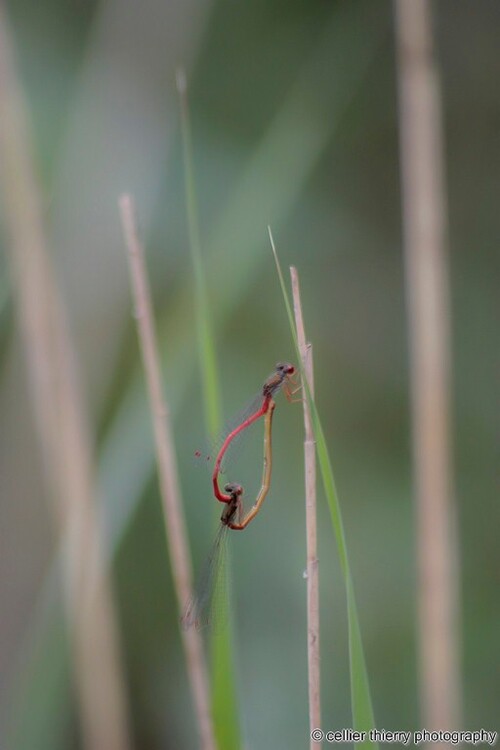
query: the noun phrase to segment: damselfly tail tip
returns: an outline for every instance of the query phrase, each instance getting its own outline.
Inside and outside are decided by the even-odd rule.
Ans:
[[[196,614],[191,605],[189,605],[184,613],[180,619],[181,626],[184,631],[188,630],[192,627],[196,627],[198,619]]]
[[[183,631],[187,631],[193,628],[197,631],[199,631],[208,626],[208,621],[204,622],[198,617],[192,615],[186,616],[181,617],[181,627]]]

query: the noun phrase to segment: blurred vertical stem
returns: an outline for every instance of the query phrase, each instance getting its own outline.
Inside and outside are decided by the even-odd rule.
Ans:
[[[44,235],[40,194],[35,171],[25,103],[15,70],[13,50],[4,9],[0,7],[0,159],[6,222],[11,238],[6,244],[11,268],[13,290],[27,362],[31,395],[49,495],[55,497],[52,509],[63,546],[66,614],[69,626],[84,748],[88,750],[125,750],[131,747],[123,676],[119,653],[118,635],[109,582],[105,568],[100,525],[95,504],[95,482],[91,443],[80,384],[75,351],[69,334],[67,313],[60,295]]]
[[[220,402],[214,340],[204,269],[202,259],[193,161],[186,76],[183,69],[178,68],[176,75],[177,88],[180,98],[188,233],[196,290],[195,298],[197,322],[198,354],[202,376],[206,429],[208,434],[214,436],[220,428]],[[241,745],[239,723],[239,715],[233,654],[232,622],[229,618],[222,618],[214,624],[210,634],[212,677],[212,706],[218,747],[222,750],[234,750]],[[229,582],[227,576],[220,581],[220,595],[224,598],[229,598]]]
[[[413,456],[416,490],[420,680],[422,725],[433,730],[458,728],[460,724],[460,696],[458,586],[458,556],[450,458],[450,339],[446,201],[443,160],[441,101],[438,70],[434,55],[429,0],[395,0],[395,11],[399,89],[400,147],[403,201],[403,214],[412,390]]]
[[[319,632],[320,628],[319,607],[319,573],[317,551],[316,484],[316,446],[309,403],[304,393],[303,403],[305,434],[304,448],[305,468],[306,545],[307,553],[307,633],[309,709],[310,732],[321,727],[320,672],[320,649]],[[298,273],[295,267],[290,267],[291,283],[298,345],[301,356],[303,377],[307,380],[309,392],[314,397],[312,345],[306,341],[302,311]],[[320,745],[311,739],[311,749]]]
[[[172,432],[170,427],[169,410],[163,395],[160,366],[149,283],[145,269],[143,248],[138,239],[133,205],[130,196],[123,196],[119,202],[125,239],[128,250],[130,278],[134,298],[139,337],[149,396],[151,415],[153,424],[164,519],[174,585],[180,612],[192,596],[192,573],[186,531],[184,522]],[[198,630],[193,627],[182,630],[182,637],[196,713],[201,746],[205,750],[215,750],[215,742],[210,714],[209,686],[201,636]]]

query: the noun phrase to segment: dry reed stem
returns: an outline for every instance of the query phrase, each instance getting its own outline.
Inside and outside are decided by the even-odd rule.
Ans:
[[[84,747],[88,750],[127,750],[130,746],[124,683],[119,655],[118,635],[109,582],[105,568],[101,529],[95,505],[95,480],[90,436],[86,419],[74,348],[68,330],[67,313],[59,292],[46,243],[42,219],[40,193],[35,172],[28,121],[21,89],[16,75],[9,31],[4,12],[0,7],[0,157],[6,222],[10,238],[7,249],[20,328],[28,366],[28,376],[48,495],[55,497],[52,509],[62,542],[64,554],[65,608],[68,622]]]
[[[169,413],[163,394],[159,359],[149,283],[144,262],[144,251],[137,234],[134,206],[130,196],[125,195],[120,198],[121,219],[128,252],[130,277],[134,299],[140,344],[146,377],[153,424],[164,519],[175,589],[180,612],[192,596],[192,573],[180,492]],[[181,630],[191,688],[193,696],[202,750],[216,750],[210,711],[209,683],[201,636],[195,627]]]
[[[308,399],[302,385],[305,434],[304,447],[305,469],[305,495],[307,562],[306,566],[307,576],[307,612],[308,686],[310,730],[321,728],[320,675],[319,605],[319,574],[317,552],[316,484],[316,447]],[[311,395],[314,396],[312,345],[306,341],[300,295],[299,278],[296,268],[290,267],[290,273],[298,344],[303,366],[303,372],[308,382]],[[320,745],[311,739],[311,749]]]
[[[449,289],[447,258],[447,229],[442,137],[441,106],[438,72],[434,58],[429,0],[396,0],[395,8],[399,86],[400,134],[405,252],[412,388],[413,456],[416,485],[420,685],[422,725],[433,730],[458,728],[460,720],[460,694],[458,594],[458,558],[451,474],[449,414],[450,374]]]

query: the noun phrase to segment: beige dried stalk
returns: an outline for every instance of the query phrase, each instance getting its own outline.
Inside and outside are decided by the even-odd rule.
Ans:
[[[180,492],[169,411],[163,395],[160,365],[149,283],[144,262],[144,251],[137,234],[134,208],[131,196],[125,195],[120,200],[120,209],[125,239],[128,250],[130,278],[133,292],[140,344],[147,383],[155,441],[164,520],[174,584],[180,612],[192,597],[192,572]],[[201,636],[195,627],[181,630],[188,672],[195,708],[201,747],[205,750],[215,750],[215,742],[211,717],[208,675]]]
[[[319,607],[319,571],[317,553],[316,481],[316,446],[308,400],[305,393],[305,385],[302,386],[305,434],[304,446],[305,472],[306,547],[307,603],[308,686],[310,730],[321,728],[320,675]],[[291,283],[298,345],[302,361],[303,372],[307,380],[311,396],[314,396],[312,345],[307,342],[304,327],[300,295],[299,279],[297,269],[290,267]],[[311,749],[320,746],[311,739]]]
[[[406,275],[412,388],[413,454],[416,489],[420,685],[422,725],[431,730],[460,728],[461,684],[459,662],[458,558],[450,458],[450,370],[449,277],[447,257],[447,228],[440,87],[437,65],[434,57],[429,0],[395,0],[397,55],[399,81],[400,135]]]
[[[95,504],[96,491],[91,442],[79,379],[74,347],[69,334],[67,317],[47,248],[42,218],[41,199],[34,164],[25,103],[16,73],[10,35],[4,9],[0,7],[0,179],[3,189],[5,216],[9,237],[6,247],[11,270],[13,292],[28,368],[30,392],[49,495],[54,498],[52,509],[64,552],[65,606],[73,655],[77,698],[85,750],[126,750],[131,747],[117,627],[110,586],[105,567],[101,529]]]

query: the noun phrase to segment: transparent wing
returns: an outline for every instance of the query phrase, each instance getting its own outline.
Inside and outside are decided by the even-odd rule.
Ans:
[[[244,422],[253,414],[258,411],[263,402],[263,385],[259,390],[238,413],[234,415],[226,422],[221,430],[214,439],[209,440],[207,446],[202,450],[195,450],[196,465],[205,465],[212,472],[214,462],[225,441],[229,434]],[[220,473],[227,474],[227,468],[240,454],[242,446],[245,444],[245,438],[248,434],[248,430],[243,430],[237,434],[231,442],[225,454]],[[264,383],[268,383],[276,378],[276,369],[265,379]],[[273,391],[274,396],[282,386],[284,381],[278,382]]]
[[[256,393],[239,412],[226,421],[223,427],[214,439],[210,440],[207,447],[203,450],[198,450],[194,453],[197,465],[204,465],[211,472],[217,456],[229,434],[259,409],[263,402],[262,390]],[[221,467],[221,474],[227,474],[227,467],[238,457],[245,442],[245,430],[242,430],[232,441],[225,455],[223,463]]]
[[[208,626],[212,620],[213,607],[217,597],[216,595],[225,561],[227,546],[228,527],[221,523],[219,527],[210,552],[204,564],[193,596],[188,602],[181,618],[182,627],[186,629],[193,627],[200,629]]]

